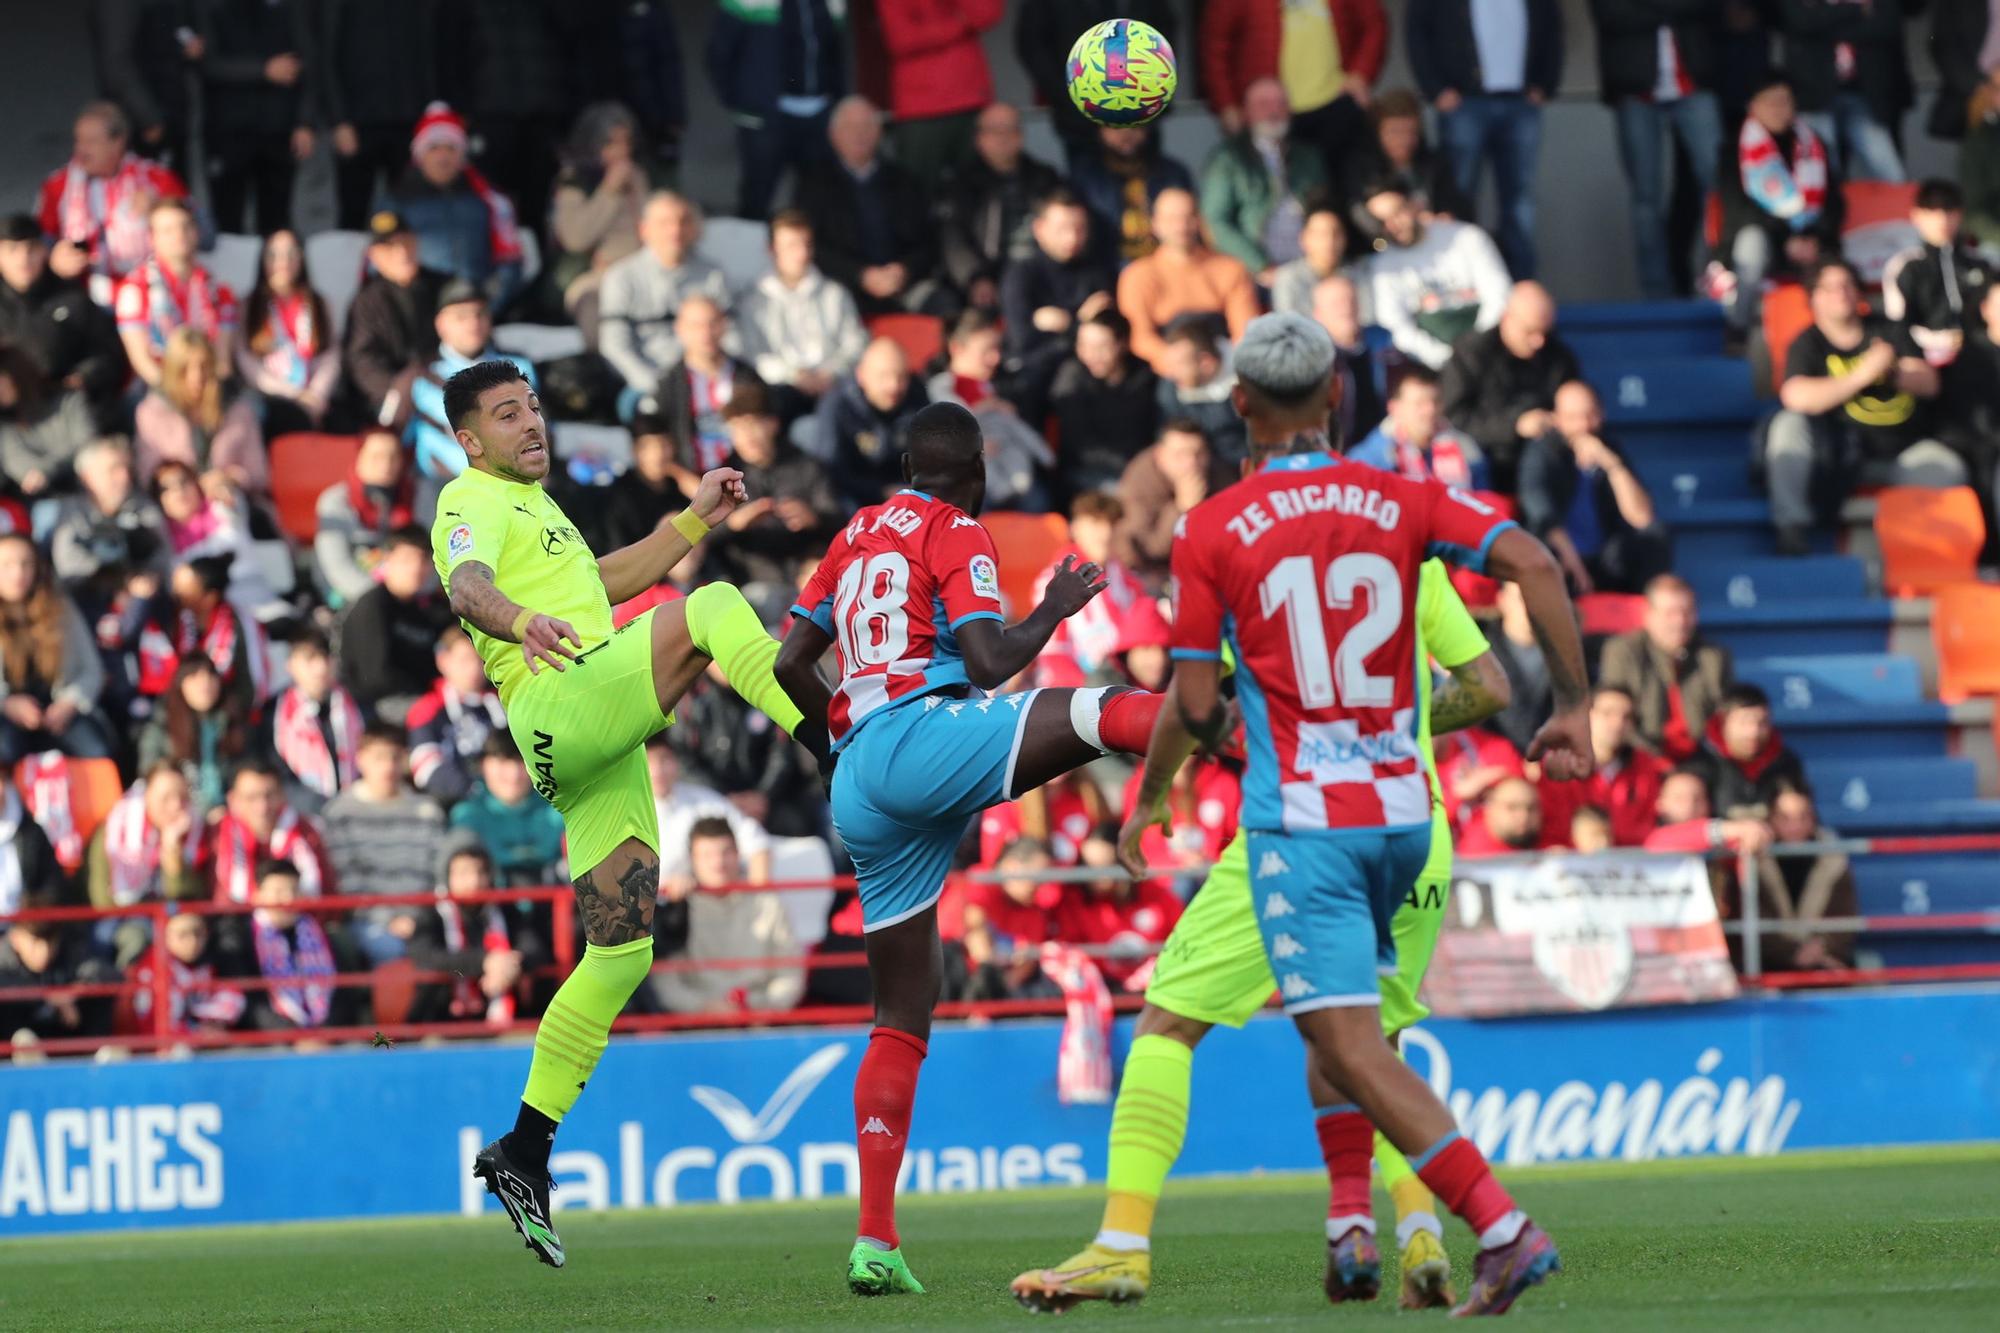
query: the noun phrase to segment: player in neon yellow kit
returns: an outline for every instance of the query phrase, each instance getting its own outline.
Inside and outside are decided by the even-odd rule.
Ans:
[[[658,825],[643,743],[671,723],[673,706],[713,660],[739,694],[825,760],[825,725],[808,723],[771,674],[778,647],[736,588],[714,582],[613,630],[611,607],[658,585],[745,496],[740,473],[721,468],[704,475],[691,507],[637,543],[598,558],[541,485],[551,466],[547,427],[534,392],[511,362],[487,360],[455,374],[445,387],[445,411],[470,466],[442,490],[432,536],[435,563],[457,613],[480,650],[538,792],[561,812],[587,942],[584,957],[550,1002],[536,1035],[534,1055],[515,1129],[479,1153],[474,1172],[500,1200],[530,1249],[551,1266],[562,1267],[565,1254],[550,1222],[548,1158],[557,1123],[569,1112],[606,1047],[610,1026],[650,969],[659,868]]]
[[[1216,1023],[1239,1028],[1268,1001],[1276,988],[1252,905],[1246,836],[1238,831],[1162,948],[1125,1066],[1111,1124],[1106,1210],[1098,1236],[1084,1250],[1053,1269],[1030,1270],[1015,1279],[1011,1288],[1023,1306],[1056,1313],[1084,1300],[1133,1301],[1145,1296],[1150,1280],[1150,1233],[1160,1192],[1183,1143],[1188,1112],[1193,1049]],[[1382,1027],[1391,1038],[1429,1015],[1417,996],[1441,926],[1451,876],[1452,842],[1431,754],[1431,733],[1469,726],[1507,706],[1508,682],[1439,561],[1423,564],[1417,604],[1419,659],[1426,653],[1450,674],[1434,692],[1426,672],[1420,691],[1419,746],[1432,789],[1433,821],[1429,860],[1392,923],[1398,971],[1380,979]],[[1430,1192],[1394,1147],[1376,1134],[1376,1162],[1398,1207],[1403,1304],[1411,1309],[1450,1305],[1452,1298],[1441,1228]],[[1324,1088],[1309,1065],[1309,1080],[1316,1108],[1344,1100]]]

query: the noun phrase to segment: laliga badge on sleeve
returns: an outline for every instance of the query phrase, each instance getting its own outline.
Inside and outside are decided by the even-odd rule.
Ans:
[[[447,559],[453,562],[472,553],[474,543],[472,528],[469,524],[460,523],[450,531],[447,541]]]
[[[998,600],[1000,596],[996,563],[991,557],[982,554],[973,557],[969,565],[969,574],[974,594],[980,597]]]

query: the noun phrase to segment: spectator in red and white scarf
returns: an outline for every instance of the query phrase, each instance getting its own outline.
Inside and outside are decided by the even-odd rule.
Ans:
[[[479,847],[462,847],[448,854],[434,912],[418,915],[407,954],[418,971],[453,973],[457,979],[447,986],[428,985],[419,990],[410,1021],[478,1020],[502,1028],[514,1020],[522,974],[532,965],[512,937],[505,911],[498,905],[464,901],[494,890],[493,864],[487,853]]]
[[[141,769],[169,763],[183,775],[197,808],[208,811],[221,805],[233,767],[257,752],[257,736],[242,696],[226,694],[216,665],[200,653],[182,658],[170,684],[138,742]]]
[[[163,618],[153,619],[142,633],[139,644],[140,672],[139,691],[151,697],[163,693],[184,658],[199,651],[214,663],[221,676],[224,690],[242,699],[247,712],[254,714],[268,700],[270,688],[268,650],[264,633],[259,623],[232,604],[231,555],[202,555],[177,567],[171,578],[172,605]]]
[[[280,857],[292,863],[300,895],[316,898],[333,890],[329,865],[319,832],[311,819],[286,806],[280,775],[271,763],[253,758],[238,767],[229,787],[224,815],[208,828],[205,841],[210,881],[216,901],[250,903],[256,884],[255,875],[259,861]]]
[[[129,152],[129,124],[123,111],[112,102],[91,102],[82,109],[74,125],[71,161],[50,173],[41,186],[37,210],[39,225],[54,244],[49,266],[58,276],[70,280],[88,271],[114,279],[124,277],[150,258],[152,246],[147,223],[148,210],[159,200],[188,198],[186,183],[165,167]]]
[[[412,706],[406,719],[411,747],[410,766],[417,789],[446,804],[460,799],[471,790],[488,736],[506,730],[506,716],[486,675],[483,659],[464,630],[452,625],[437,639],[436,660],[440,680]]]
[[[313,546],[314,563],[331,606],[337,609],[357,601],[374,586],[376,571],[394,531],[413,523],[415,512],[414,474],[398,435],[387,427],[375,426],[364,432],[350,475],[323,491],[316,505],[317,529]]]
[[[218,982],[219,969],[223,964],[222,950],[210,948],[213,937],[206,917],[182,912],[168,918],[164,932],[168,969],[169,1031],[180,1034],[225,1032],[238,1025],[247,1009],[249,1001],[241,990]],[[154,960],[150,953],[141,955],[126,973],[126,981],[135,987],[127,1004],[121,1004],[117,1030],[130,1034],[156,1031],[153,1011],[155,984]]]
[[[256,863],[251,936],[258,973],[272,986],[252,996],[247,1026],[260,1030],[321,1027],[328,1024],[336,992],[331,979],[340,970],[326,929],[316,917],[293,910],[293,903],[306,894],[298,867],[274,856]]]
[[[1424,366],[1411,364],[1404,369],[1387,406],[1386,418],[1369,434],[1347,450],[1347,458],[1418,481],[1432,476],[1450,486],[1473,490],[1485,489],[1489,473],[1483,451],[1472,438],[1448,425],[1441,414],[1439,376]]]
[[[238,374],[261,398],[263,428],[267,436],[317,429],[338,385],[341,367],[335,332],[325,301],[312,286],[303,244],[297,232],[281,229],[266,240],[260,260],[259,277],[243,311],[241,334],[235,355]]]
[[[1759,315],[1765,278],[1801,274],[1840,250],[1842,188],[1824,140],[1799,115],[1793,89],[1784,75],[1772,74],[1754,91],[1732,152],[1726,150],[1718,184],[1723,209],[1722,246],[1734,281],[1721,289],[1728,297],[1729,322],[1737,331],[1746,331]]]
[[[448,104],[433,101],[418,121],[411,142],[411,163],[389,189],[387,203],[416,234],[422,266],[459,276],[484,289],[494,310],[504,310],[520,284],[523,253],[514,203],[499,191],[469,162],[467,124]]]
[[[169,334],[161,354],[160,378],[140,402],[134,415],[137,457],[142,475],[150,480],[165,462],[181,462],[207,478],[215,475],[253,498],[269,494],[269,466],[262,429],[248,400],[224,389],[220,350],[201,330],[184,326]]]
[[[114,306],[120,337],[135,374],[148,385],[159,385],[168,338],[179,327],[199,329],[217,349],[217,378],[227,378],[232,372],[233,340],[237,324],[237,306],[235,293],[196,261],[199,235],[192,207],[183,199],[166,199],[152,204],[146,218],[152,254],[119,281]]]
[[[356,780],[358,747],[365,727],[361,710],[351,694],[336,682],[330,643],[318,630],[307,629],[293,639],[287,659],[292,683],[276,697],[270,710],[271,750],[288,776],[287,797],[294,806],[317,814],[327,801]]]
[[[1116,862],[1116,829],[1099,829],[1081,846],[1082,865],[1105,871],[1104,878],[1067,890],[1056,911],[1056,935],[1063,943],[1095,947],[1108,952],[1093,956],[1098,968],[1113,987],[1121,987],[1153,956],[1183,912],[1182,900],[1158,880],[1132,881]]]
[[[90,845],[87,858],[87,885],[91,904],[103,910],[149,901],[195,901],[208,896],[208,885],[201,862],[203,826],[187,779],[178,766],[166,761],[153,764],[117,803]],[[121,946],[118,951],[121,967],[132,960]],[[147,935],[141,919],[140,939]]]

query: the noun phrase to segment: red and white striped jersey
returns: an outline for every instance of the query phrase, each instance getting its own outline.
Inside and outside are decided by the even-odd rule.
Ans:
[[[957,629],[973,619],[1002,619],[997,559],[991,536],[979,521],[951,504],[907,488],[878,505],[862,509],[837,536],[792,610],[834,638],[842,674],[828,713],[829,732],[838,751],[869,716],[942,688],[969,684],[957,641]]]
[[[1225,637],[1233,647],[1248,750],[1242,825],[1250,830],[1296,832],[1425,826],[1431,819],[1430,794],[1418,745],[1417,614],[1420,563],[1431,554],[1480,571],[1492,541],[1512,523],[1490,508],[1433,480],[1413,481],[1321,452],[1280,458],[1187,513],[1172,556],[1177,605],[1172,647],[1175,658],[1217,658]]]

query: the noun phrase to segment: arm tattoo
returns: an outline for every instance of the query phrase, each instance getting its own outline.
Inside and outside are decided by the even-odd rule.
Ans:
[[[1431,728],[1434,735],[1450,732],[1472,725],[1500,711],[1502,702],[1484,685],[1475,661],[1450,669],[1450,678],[1434,690],[1431,700]]]
[[[450,575],[450,603],[453,611],[468,623],[493,638],[515,641],[511,626],[524,608],[509,599],[496,588],[493,568],[483,562],[469,561],[458,566]]]
[[[1538,621],[1533,624],[1535,639],[1544,656],[1556,705],[1559,710],[1578,707],[1587,701],[1589,688],[1587,673],[1580,655],[1570,656],[1564,651],[1568,647],[1581,648],[1581,638],[1573,635],[1567,644],[1560,644]]]
[[[622,945],[650,937],[658,892],[659,861],[630,854],[614,877],[613,862],[608,860],[574,879],[577,902],[585,922],[586,942],[602,947]]]

